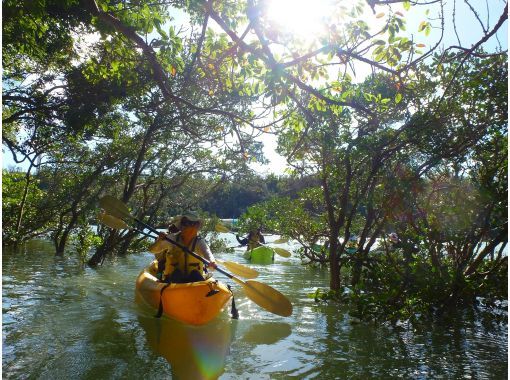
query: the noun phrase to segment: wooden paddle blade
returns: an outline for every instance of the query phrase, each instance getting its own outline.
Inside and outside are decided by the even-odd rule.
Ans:
[[[287,258],[291,256],[291,253],[288,251],[282,248],[274,247],[271,248],[279,255]]]
[[[258,277],[259,274],[258,271],[238,263],[229,261],[224,261],[216,260],[218,263],[222,265],[230,271],[235,274],[239,276],[244,278],[251,279]]]
[[[233,279],[242,286],[248,298],[261,307],[274,314],[286,317],[291,316],[293,307],[289,300],[281,293],[275,289],[263,283],[252,280],[248,280],[245,282],[235,278]]]
[[[280,238],[276,240],[272,243],[276,244],[280,244],[287,243],[289,240],[289,238]]]
[[[124,218],[133,219],[127,207],[123,202],[119,200],[114,197],[108,195],[103,197],[99,201],[100,206],[109,214],[117,218],[126,219]]]
[[[115,229],[128,229],[130,228],[124,221],[106,213],[103,212],[98,214],[98,220],[103,224],[104,224],[109,227]]]
[[[221,223],[217,223],[215,226],[215,231],[218,232],[222,233],[226,233],[230,232],[230,229],[222,224]]]

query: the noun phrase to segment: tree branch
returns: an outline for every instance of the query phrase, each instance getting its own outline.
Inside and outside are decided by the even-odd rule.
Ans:
[[[209,12],[212,19],[218,23],[218,24],[232,40],[238,44],[243,50],[248,51],[264,61],[272,70],[281,72],[282,76],[284,77],[301,89],[306,92],[313,95],[317,98],[324,101],[329,105],[346,106],[357,110],[369,115],[373,115],[369,109],[358,103],[353,101],[349,102],[341,101],[330,98],[324,95],[318,90],[304,83],[294,76],[285,71],[282,65],[271,60],[271,57],[266,56],[263,52],[241,40],[234,31],[233,32],[215,10],[210,7]]]
[[[253,126],[251,122],[238,115],[228,111],[212,108],[206,108],[200,107],[189,101],[175,95],[171,90],[167,75],[161,64],[157,60],[156,54],[152,47],[143,40],[136,32],[133,28],[128,26],[111,14],[100,11],[95,0],[84,0],[91,10],[92,14],[96,16],[107,24],[112,26],[120,33],[136,44],[143,51],[144,55],[148,60],[153,72],[154,78],[165,99],[177,103],[185,105],[190,108],[205,114],[215,114],[229,117],[243,122]]]
[[[481,39],[469,49],[465,50],[465,55],[453,74],[451,79],[446,87],[440,100],[438,103],[436,110],[437,110],[444,99],[451,86],[456,79],[457,75],[465,62],[472,55],[474,51],[478,48],[497,32],[508,18],[508,3],[506,3],[504,10],[497,23],[492,30],[488,33]]]

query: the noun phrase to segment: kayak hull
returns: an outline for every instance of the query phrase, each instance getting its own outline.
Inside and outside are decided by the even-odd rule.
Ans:
[[[173,283],[169,285],[165,283],[158,282],[156,276],[157,261],[154,261],[151,265],[143,270],[136,279],[136,297],[152,308],[158,309],[161,301],[163,306],[163,314],[168,317],[186,324],[198,326],[206,324],[215,318],[223,309],[232,296],[231,292],[226,285],[216,280],[212,277],[204,281],[188,283]],[[216,291],[214,295],[207,296],[212,290]],[[161,289],[168,285],[163,291]]]
[[[274,251],[268,247],[261,246],[249,251],[244,254],[244,258],[251,261],[252,263],[261,264],[272,264],[274,261]]]

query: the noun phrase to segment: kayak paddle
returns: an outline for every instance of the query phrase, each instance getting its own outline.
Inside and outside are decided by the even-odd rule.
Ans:
[[[283,257],[287,258],[291,256],[291,254],[289,251],[282,248],[276,247],[272,247],[265,244],[259,242],[260,245],[268,248],[271,249],[279,255]],[[216,226],[216,231],[221,232],[231,232],[227,227],[218,223]],[[277,240],[273,243],[279,244],[284,243],[288,241],[288,239],[284,238],[282,238]],[[218,226],[221,226],[222,230],[223,231],[218,231]]]
[[[220,268],[216,267],[217,270],[240,285],[249,299],[268,311],[275,314],[286,317],[292,315],[292,305],[288,299],[281,293],[268,285],[252,280],[244,281]],[[99,203],[104,210],[115,217],[124,220],[133,221],[154,233],[158,234],[157,230],[131,215],[126,205],[119,200],[111,196],[106,196],[101,198]],[[202,262],[207,266],[210,264],[208,260],[190,250],[185,246],[165,236],[165,240],[178,247]]]
[[[259,274],[256,270],[235,262],[228,261],[224,261],[216,259],[217,262],[224,266],[229,270],[238,275],[244,278],[251,279],[256,278]],[[104,213],[99,214],[98,218],[100,222],[114,229],[130,229],[130,227],[122,220],[111,215]],[[148,237],[156,239],[159,237],[150,234],[138,229],[132,228],[137,232]]]
[[[263,246],[271,249],[281,256],[287,258],[291,256],[291,254],[289,251],[282,248],[276,247],[272,247],[262,243],[258,243]]]
[[[222,233],[226,233],[230,232],[229,228],[220,223],[217,223],[215,226],[215,231],[218,232]]]
[[[130,227],[122,220],[105,213],[104,211],[103,211],[98,214],[98,219],[101,223],[106,225],[112,228],[113,229],[117,229],[121,230],[126,229],[130,229]]]

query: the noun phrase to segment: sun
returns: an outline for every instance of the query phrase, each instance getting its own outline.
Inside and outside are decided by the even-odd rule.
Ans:
[[[265,13],[268,21],[282,32],[290,33],[296,37],[306,40],[311,40],[324,33],[327,29],[331,15],[334,13],[334,9],[335,1],[329,0],[270,0],[267,4]]]

